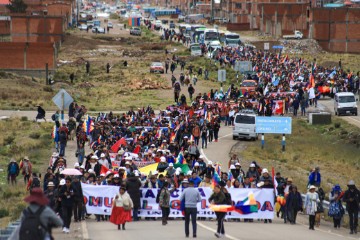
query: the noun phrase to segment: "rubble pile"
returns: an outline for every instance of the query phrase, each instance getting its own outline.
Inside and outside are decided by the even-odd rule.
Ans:
[[[324,53],[323,49],[320,47],[316,40],[310,39],[306,39],[302,40],[280,40],[281,45],[285,46],[283,47],[283,53],[296,54],[308,54],[313,55],[317,54]]]

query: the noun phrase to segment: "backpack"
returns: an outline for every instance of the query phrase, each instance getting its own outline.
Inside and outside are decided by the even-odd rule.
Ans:
[[[31,185],[31,189],[36,188],[40,188],[40,184],[41,186],[39,178],[35,177],[36,178],[33,178]]]
[[[51,118],[54,122],[56,119],[55,115],[54,113],[51,117]]]
[[[15,175],[17,172],[17,167],[15,163],[12,163],[10,167],[9,173],[12,175]]]
[[[34,214],[29,208],[24,209],[23,214],[25,217],[21,224],[19,235],[19,239],[22,240],[33,240],[35,239],[42,240],[45,238],[45,234],[47,230],[42,224],[40,220],[40,216],[43,211],[45,208],[45,206],[41,206]]]

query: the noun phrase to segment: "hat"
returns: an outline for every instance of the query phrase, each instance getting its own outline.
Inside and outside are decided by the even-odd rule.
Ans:
[[[188,136],[184,136],[184,138],[188,139]]]
[[[98,157],[95,155],[94,154],[91,158],[91,159],[95,159],[98,160]]]
[[[262,170],[262,174],[267,173],[269,173],[267,169],[265,168]]]
[[[114,177],[115,178],[120,178],[119,174],[115,174]]]
[[[235,166],[241,166],[241,164],[237,162],[236,164],[235,162]]]
[[[287,178],[288,183],[289,182],[293,182],[293,179],[289,177],[290,178]]]
[[[118,152],[118,155],[120,155],[124,154],[125,151],[122,149],[121,148]]]
[[[155,144],[152,144],[149,146],[154,147],[155,147]]]
[[[263,186],[264,184],[264,182],[260,182],[258,183],[257,184],[258,189],[259,188]]]
[[[153,175],[157,175],[158,173],[159,172],[155,170],[153,173]]]
[[[127,161],[126,160],[125,165],[130,165],[130,163],[131,162]]]
[[[200,159],[204,159],[206,157],[204,155],[200,155],[199,158]]]
[[[106,176],[108,176],[114,173],[109,170],[106,172]]]
[[[187,172],[187,175],[192,175],[192,171],[191,170]]]
[[[96,172],[92,169],[89,169],[88,172],[90,174],[94,173]]]
[[[57,152],[53,152],[52,157],[57,157],[59,154]]]
[[[166,158],[162,156],[160,159],[160,162],[166,162]]]
[[[132,161],[132,157],[131,156],[127,156],[126,158],[125,156],[125,160],[127,160]]]
[[[182,182],[182,184],[187,183],[189,183],[188,179],[184,179]]]
[[[29,160],[29,158],[30,157],[26,156],[22,159],[27,160]]]
[[[102,152],[100,156],[101,158],[105,157],[105,154],[103,153]]]
[[[351,179],[348,183],[348,186],[355,186],[355,182],[352,180]]]
[[[55,186],[53,182],[50,181],[47,186],[50,187],[54,187]]]
[[[66,182],[65,179],[62,179],[59,184],[61,186],[65,185]]]
[[[235,165],[231,165],[230,168],[230,170],[235,169],[236,169]]]
[[[81,165],[83,166],[80,166],[81,169],[85,169],[85,166]]]
[[[316,186],[312,185],[309,187],[309,190],[314,189],[316,189]]]
[[[139,177],[139,173],[137,172],[135,172],[134,175],[135,177]]]
[[[102,177],[104,177],[107,176],[103,173],[99,175]]]
[[[197,162],[193,165],[195,166],[199,166],[199,163]]]
[[[44,206],[48,204],[49,202],[48,198],[44,195],[44,193],[41,188],[33,188],[30,194],[30,195],[25,198],[24,199],[25,202],[30,203],[35,203],[39,205]]]
[[[169,163],[169,167],[173,167],[175,165],[173,163]]]
[[[208,161],[208,165],[212,165],[213,164],[212,161]]]
[[[74,165],[75,168],[80,167],[80,166],[78,162],[77,161]]]
[[[252,163],[251,162],[250,167],[255,167],[255,165],[256,164]]]
[[[168,141],[164,140],[162,142],[166,143]]]

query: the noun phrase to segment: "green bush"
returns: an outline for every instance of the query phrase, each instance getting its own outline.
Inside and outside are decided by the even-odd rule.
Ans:
[[[41,135],[41,134],[37,132],[32,132],[34,133],[30,133],[29,136],[30,138],[35,139],[39,139]]]
[[[10,145],[14,142],[15,138],[14,136],[9,136],[5,138],[4,139],[4,145]]]
[[[16,205],[15,206],[12,212],[11,213],[11,220],[13,221],[19,219],[20,216],[22,212],[26,207],[27,205],[25,203],[21,202]]]
[[[27,116],[23,116],[19,119],[22,121],[24,121],[22,122],[28,121],[28,117]]]
[[[9,216],[9,211],[7,209],[1,208],[0,211],[0,218],[2,218],[8,216]]]

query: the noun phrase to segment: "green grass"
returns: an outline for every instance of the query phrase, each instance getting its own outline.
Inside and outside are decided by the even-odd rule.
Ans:
[[[26,187],[23,182],[21,174],[17,177],[18,183],[15,187],[7,185],[6,172],[8,163],[11,158],[14,158],[19,163],[24,156],[28,156],[33,164],[33,171],[39,173],[44,173],[46,169],[48,162],[52,145],[51,133],[52,125],[51,123],[37,123],[23,119],[15,118],[16,119],[11,119],[0,121],[0,130],[2,134],[0,136],[0,168],[5,170],[0,175],[0,228],[6,226],[8,222],[18,219],[22,211],[26,205],[23,200],[24,196],[27,194]]]
[[[282,152],[280,135],[270,134],[265,134],[265,149],[261,150],[260,141],[246,143],[247,147],[246,150],[239,153],[245,161],[257,160],[261,166],[270,169],[274,167],[276,171],[281,171],[283,176],[294,178],[294,184],[298,185],[301,191],[305,193],[309,170],[318,166],[320,167],[322,176],[322,186],[327,193],[330,190],[333,184],[340,184],[344,189],[350,178],[360,183],[360,178],[358,174],[360,169],[360,159],[359,152],[360,136],[358,128],[336,117],[332,124],[320,126],[318,125],[313,126],[301,119],[294,119],[292,135],[286,135],[286,151]],[[341,123],[340,128],[335,128],[335,123]]]

